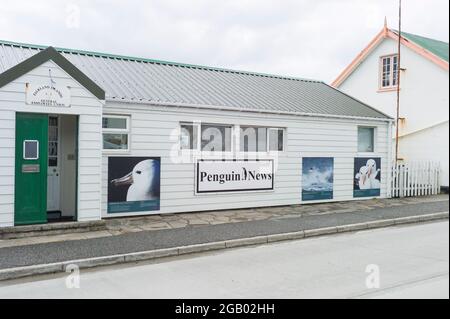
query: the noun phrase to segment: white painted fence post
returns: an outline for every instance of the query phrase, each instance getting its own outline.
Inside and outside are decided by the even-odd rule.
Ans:
[[[434,195],[439,194],[440,190],[440,163],[435,161],[415,161],[417,162],[401,163],[393,163],[391,167],[390,196],[393,197],[408,197]]]

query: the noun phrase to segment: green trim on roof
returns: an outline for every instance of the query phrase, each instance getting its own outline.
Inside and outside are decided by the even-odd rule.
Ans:
[[[37,67],[50,60],[51,60],[59,66],[73,78],[100,100],[105,100],[105,91],[89,78],[74,65],[57,51],[54,47],[48,47],[20,63],[0,74],[0,88],[13,81]]]
[[[405,38],[411,41],[444,60],[449,62],[449,43],[429,38],[409,33],[403,32],[400,34]],[[394,30],[397,34],[398,34],[398,30]]]
[[[183,65],[171,67],[178,64],[169,64],[153,60],[124,57],[83,51],[50,48],[46,49],[42,46],[29,46],[16,43],[2,44],[0,40],[0,53],[5,61],[5,66],[14,69],[14,65],[26,57],[32,57],[23,62],[32,61],[47,51],[52,51],[54,55],[71,61],[82,70],[89,73],[95,82],[108,88],[108,99],[112,101],[141,102],[145,104],[162,103],[162,105],[187,106],[213,108],[218,107],[235,111],[264,112],[280,114],[299,114],[323,116],[344,116],[350,118],[366,118],[389,119],[386,115],[339,91],[320,81],[309,81],[285,77],[278,77],[237,71],[194,66],[184,67]],[[211,73],[206,76],[196,77],[194,81],[178,81],[177,77],[191,78],[193,74]],[[178,72],[157,72],[167,67],[170,69],[177,68]],[[145,74],[155,71],[147,86]],[[218,75],[217,81],[210,81],[210,76]],[[249,77],[255,78],[250,86],[248,82]],[[152,62],[148,63],[128,62],[130,61]],[[3,75],[8,74],[9,70],[5,70]],[[235,72],[241,73],[238,77]]]
[[[323,81],[296,77],[286,76],[255,72],[215,67],[175,62],[160,60],[129,56],[106,53],[73,49],[54,47],[57,51],[61,53],[78,54],[86,56],[89,56],[106,58],[122,60],[165,65],[206,70],[247,75],[282,79],[300,81],[323,83]],[[41,50],[46,49],[47,46],[23,43],[0,40],[0,45],[6,45]]]

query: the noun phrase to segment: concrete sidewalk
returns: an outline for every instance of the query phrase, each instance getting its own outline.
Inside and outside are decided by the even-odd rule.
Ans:
[[[320,215],[324,214],[328,215],[364,211],[385,208],[393,208],[406,205],[431,203],[450,200],[448,195],[396,199],[377,199],[315,204],[243,209],[190,213],[171,214],[105,219],[103,221],[105,230],[99,230],[80,232],[74,232],[69,229],[62,234],[44,235],[36,235],[31,237],[11,239],[0,239],[0,248],[29,245],[43,243],[88,239],[114,236],[145,231],[165,230],[204,226],[267,220],[274,220],[288,218],[295,218]]]
[[[111,220],[109,227],[118,227],[100,234],[71,234],[73,238],[66,238],[59,236],[59,240],[40,243],[31,242],[19,244],[20,240],[6,240],[2,242],[3,246],[0,250],[0,269],[7,269],[26,266],[56,263],[82,259],[133,253],[193,245],[231,241],[238,239],[252,238],[303,231],[307,231],[311,234],[317,229],[330,228],[330,233],[338,232],[336,226],[345,229],[345,225],[360,224],[362,230],[367,223],[380,221],[379,225],[386,221],[385,226],[394,224],[393,219],[436,213],[448,212],[449,208],[448,196],[435,196],[421,199],[405,199],[377,200],[326,204],[283,207],[248,210],[229,211],[236,216],[247,216],[250,220],[242,220],[237,217],[227,222],[214,224],[214,220],[203,225],[187,225],[167,229],[145,230],[146,225],[141,222],[146,219],[152,225],[154,216],[142,218],[135,218]],[[188,214],[158,216],[158,218],[166,218],[166,223],[170,223],[174,219],[179,219]],[[196,218],[215,215],[221,212],[212,213],[196,213]],[[130,227],[134,227],[134,231],[130,231]],[[219,214],[216,218],[223,218]],[[13,244],[4,245],[9,242]]]

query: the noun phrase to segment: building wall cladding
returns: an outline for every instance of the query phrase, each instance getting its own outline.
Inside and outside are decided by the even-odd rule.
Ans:
[[[353,200],[354,157],[381,157],[381,198],[388,195],[391,140],[390,120],[380,113],[333,89],[325,87],[326,91],[338,96],[336,100],[327,98],[315,91],[316,84],[310,87],[307,98],[310,105],[324,107],[323,102],[332,103],[339,102],[342,110],[353,110],[352,105],[357,104],[358,116],[365,115],[373,118],[361,119],[351,118],[352,113],[341,114],[325,107],[331,116],[283,115],[275,113],[282,107],[275,102],[269,110],[218,110],[200,105],[192,107],[186,105],[160,106],[134,102],[128,103],[115,101],[110,99],[105,102],[99,100],[52,61],[48,61],[24,75],[0,88],[0,219],[0,227],[14,225],[14,191],[15,121],[16,112],[63,114],[74,114],[79,116],[77,219],[81,221],[126,215],[169,213],[266,206],[300,204],[302,188],[302,157],[334,157],[334,201]],[[195,161],[179,164],[178,131],[180,122],[197,122],[218,124],[280,127],[286,130],[285,150],[276,157],[275,185],[273,191],[241,192],[222,194],[195,194]],[[140,212],[107,214],[108,156],[161,157],[161,209],[149,212]],[[32,106],[25,103],[25,83],[40,83],[49,81],[49,69],[56,84],[70,87],[71,107],[58,107]],[[129,152],[102,153],[102,114],[130,115],[131,119]],[[357,152],[357,126],[376,127],[375,154],[361,154]],[[229,154],[228,158],[255,158],[247,154]],[[258,154],[259,158],[274,158],[269,155]],[[348,115],[344,118],[336,118],[340,115]],[[307,99],[300,94],[299,99]],[[318,83],[320,87],[326,86]]]
[[[449,121],[447,121],[437,125],[417,132],[412,134],[401,137],[399,147],[400,145],[400,152],[405,160],[409,162],[420,161],[430,161],[430,154],[433,154],[433,159],[432,160],[440,162],[441,172],[440,178],[442,186],[447,187],[449,186],[449,136]],[[434,141],[431,144],[430,141]]]
[[[104,217],[122,216],[119,214],[107,214],[107,190],[108,156],[150,156],[161,157],[161,210],[150,213],[168,213],[282,205],[301,204],[302,157],[334,157],[334,201],[353,200],[354,157],[380,157],[382,168],[381,197],[387,197],[388,179],[388,171],[390,160],[390,137],[389,122],[376,120],[336,119],[321,117],[290,116],[282,115],[175,107],[165,107],[150,105],[107,102],[103,114],[131,115],[130,151],[121,153],[103,153],[102,188],[102,213]],[[195,194],[195,166],[193,160],[189,163],[178,163],[177,132],[180,122],[218,123],[237,125],[248,125],[286,128],[287,143],[285,152],[279,154],[276,167],[274,191],[246,192],[227,194]],[[376,152],[370,155],[357,153],[357,126],[376,127]],[[229,158],[241,158],[243,154],[230,154]],[[259,154],[259,158],[273,158],[268,155]]]
[[[0,227],[7,226],[11,226],[14,222],[14,178],[15,156],[15,111],[0,108]],[[0,97],[3,93],[0,89]]]
[[[439,66],[406,47],[402,46],[401,65],[406,71],[402,71],[401,78],[400,105],[400,117],[405,119],[400,123],[399,132],[401,137],[399,157],[409,162],[425,160],[430,161],[440,161],[442,172],[442,186],[449,186],[449,169],[448,165],[449,159],[448,128],[449,114],[449,73]],[[391,39],[385,39],[357,68],[340,86],[339,89],[376,107],[381,111],[393,117],[396,117],[396,91],[379,92],[379,69],[380,57],[397,53],[397,42]],[[446,122],[446,125],[440,125]]]
[[[83,87],[52,61],[48,61],[8,84],[0,88],[0,227],[14,225],[14,202],[15,130],[15,112],[70,114],[79,115],[79,133],[78,192],[77,196],[78,202],[78,221],[95,220],[100,218],[101,182],[101,120],[103,103]],[[69,86],[71,94],[71,108],[52,108],[41,106],[25,105],[25,83],[47,83],[49,79],[49,70],[51,70],[52,77],[58,84]]]

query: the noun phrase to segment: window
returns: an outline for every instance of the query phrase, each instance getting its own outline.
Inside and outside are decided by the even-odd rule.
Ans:
[[[271,128],[270,127],[268,136],[269,144],[269,151],[273,152],[274,151],[283,151],[284,149],[284,130],[280,128]]]
[[[187,123],[187,124],[182,123],[180,126],[180,147],[183,151],[183,149],[192,150],[198,149],[198,132],[199,126],[191,123]]]
[[[218,124],[209,124],[187,123],[180,123],[180,131],[179,142],[181,150],[187,150],[219,152],[231,152],[232,148],[232,131],[233,127],[232,125]]]
[[[394,55],[390,56],[386,56],[381,58],[381,69],[380,84],[381,88],[392,88],[397,86],[398,80],[398,68],[399,70],[398,61],[398,57],[397,55]]]
[[[127,125],[128,119],[127,117],[109,116],[107,117],[103,117],[102,121],[102,125],[103,129],[127,129]]]
[[[35,140],[24,140],[23,143],[23,159],[28,160],[37,160],[39,157],[39,141]]]
[[[374,152],[374,146],[375,128],[365,127],[358,127],[358,152],[369,153]]]
[[[263,127],[259,127],[241,126],[240,129],[240,152],[267,152],[267,128]]]
[[[231,152],[232,148],[232,125],[205,124],[201,124],[201,150],[204,151],[227,152]]]
[[[284,150],[284,129],[280,128],[250,127],[252,126],[241,126],[240,133],[240,152],[275,152]]]
[[[51,167],[57,167],[58,165],[58,123],[58,117],[56,116],[49,116],[48,133],[48,166]]]
[[[393,70],[392,79],[392,84],[393,86],[397,86],[398,78],[398,56],[393,56],[392,59]]]
[[[128,150],[129,146],[129,117],[125,116],[105,115],[102,120],[103,136],[103,150]]]

